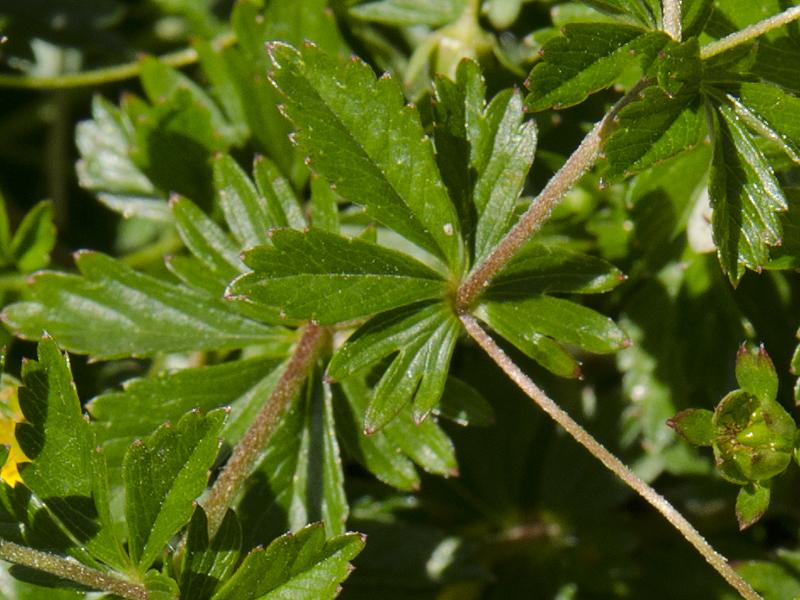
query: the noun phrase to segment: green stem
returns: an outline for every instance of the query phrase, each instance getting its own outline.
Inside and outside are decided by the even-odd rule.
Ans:
[[[676,41],[680,41],[682,37],[681,8],[681,0],[663,0],[662,4],[663,30]]]
[[[703,46],[700,51],[700,55],[702,59],[707,59],[754,39],[772,30],[779,28],[800,18],[800,6],[796,6],[786,10],[783,12],[768,18],[729,35],[719,40]]]
[[[213,536],[255,465],[271,434],[286,408],[299,392],[310,371],[329,339],[328,330],[313,323],[307,324],[290,360],[278,383],[267,401],[240,442],[236,446],[231,457],[202,504],[207,514],[209,536]]]
[[[474,268],[457,292],[456,304],[460,312],[469,312],[471,306],[491,280],[513,257],[550,216],[553,210],[572,187],[595,163],[599,157],[605,131],[621,109],[635,99],[650,82],[643,79],[622,98],[611,109],[592,129],[560,169],[556,172],[519,220],[485,259]]]
[[[684,516],[653,488],[638,477],[621,461],[600,443],[536,385],[488,335],[472,315],[461,314],[460,318],[467,332],[508,376],[518,386],[545,412],[580,444],[584,447],[606,467],[663,515],[666,519],[706,560],[746,600],[760,600],[761,596],[737,573],[724,557],[715,550]]]
[[[0,88],[9,88],[39,90],[56,89],[64,89],[96,86],[121,81],[135,77],[140,74],[142,66],[141,61],[137,61],[129,63],[72,74],[50,77],[34,77],[26,75],[0,74]],[[200,57],[194,48],[186,48],[159,56],[159,60],[172,67],[179,68],[196,63]],[[237,41],[233,32],[226,32],[213,40],[212,44],[219,50],[232,45]]]
[[[148,600],[149,596],[147,589],[141,584],[124,580],[112,575],[87,567],[71,558],[67,558],[36,550],[0,539],[0,559],[48,573],[77,583],[93,589],[112,593],[120,597],[132,600]]]

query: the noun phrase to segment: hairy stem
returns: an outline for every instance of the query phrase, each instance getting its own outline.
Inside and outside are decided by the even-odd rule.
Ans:
[[[725,558],[714,549],[682,514],[673,507],[663,496],[633,473],[627,466],[601,444],[540,389],[511,359],[484,330],[472,315],[463,314],[459,316],[468,333],[507,375],[517,385],[543,410],[606,467],[662,514],[671,525],[676,528],[687,541],[692,544],[714,569],[747,600],[760,600],[760,596],[751,586],[738,575]]]
[[[75,88],[96,86],[125,80],[138,76],[142,70],[141,61],[136,61],[114,66],[76,73],[50,77],[40,77],[24,75],[6,74],[0,74],[0,88],[9,88],[38,90]],[[158,57],[160,61],[172,67],[179,68],[196,63],[200,57],[194,48],[187,48],[173,52]],[[237,41],[232,32],[226,32],[213,40],[214,47],[219,50],[232,45]]]
[[[702,59],[707,59],[754,39],[772,30],[779,28],[800,18],[800,6],[794,6],[781,13],[765,19],[761,21],[729,35],[719,40],[703,46],[700,51],[700,55]]]
[[[51,574],[61,578],[69,580],[93,589],[112,593],[120,597],[132,600],[147,600],[149,596],[146,588],[141,584],[124,580],[112,575],[87,567],[71,558],[67,558],[36,550],[7,541],[0,540],[0,559]]]
[[[231,457],[202,504],[207,514],[209,535],[213,536],[221,523],[226,512],[232,504],[256,462],[285,409],[299,392],[310,371],[330,336],[328,330],[310,322],[305,328],[291,358],[277,385],[247,432],[235,448]]]
[[[662,0],[662,10],[663,30],[676,41],[680,41],[682,37],[681,10],[681,0]]]
[[[638,83],[622,98],[612,108],[589,132],[578,147],[559,170],[555,173],[519,220],[484,260],[475,267],[457,292],[456,304],[460,312],[468,312],[471,306],[491,280],[513,257],[550,216],[553,210],[564,196],[572,187],[595,163],[599,156],[605,130],[621,109],[635,99],[638,95],[650,82],[643,79]]]

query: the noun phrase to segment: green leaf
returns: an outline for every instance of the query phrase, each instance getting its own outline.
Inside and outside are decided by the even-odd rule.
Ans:
[[[146,572],[144,580],[148,595],[148,600],[179,600],[180,591],[176,581],[167,575],[154,570]]]
[[[625,347],[630,343],[626,334],[610,319],[586,307],[567,300],[541,295],[519,300],[499,302],[488,300],[479,307],[478,315],[493,328],[498,325],[497,331],[525,352],[533,350],[529,355],[545,367],[549,366],[539,360],[539,353],[531,347],[537,347],[540,340],[537,336],[546,336],[560,342],[570,344],[594,353],[610,353]],[[562,373],[567,376],[576,376],[578,372],[574,371],[570,374]]]
[[[712,422],[713,412],[705,409],[687,409],[680,412],[666,422],[666,423],[687,440],[691,444],[699,446],[711,446],[715,434],[714,427]]]
[[[24,453],[32,462],[22,467],[21,472],[25,483],[62,523],[79,544],[93,556],[110,565],[124,569],[128,563],[120,544],[114,535],[108,502],[108,483],[106,477],[104,456],[97,450],[93,433],[88,422],[84,419],[68,362],[51,338],[46,338],[38,345],[38,361],[26,361],[23,366],[22,377],[23,385],[19,391],[19,401],[25,421],[16,425],[16,437]]]
[[[364,428],[367,434],[377,431],[392,419],[407,405],[413,401],[415,421],[421,422],[434,407],[444,391],[450,360],[460,328],[458,321],[449,309],[440,303],[421,308],[414,306],[385,313],[373,319],[357,331],[335,354],[328,367],[328,375],[335,380],[340,380],[387,357],[393,357],[376,386],[373,398],[366,412]]]
[[[81,276],[52,272],[36,274],[31,290],[33,301],[13,304],[4,309],[3,319],[19,336],[29,339],[39,339],[45,330],[57,337],[64,346],[72,351],[89,354],[98,358],[111,358],[134,355],[141,356],[162,352],[234,349],[260,343],[275,352],[282,352],[290,341],[286,333],[239,315],[222,302],[183,286],[178,286],[132,270],[120,262],[96,252],[81,252],[75,257]]]
[[[397,26],[404,25],[427,25],[433,27],[444,25],[455,21],[464,10],[467,3],[465,0],[379,0],[359,4],[349,9],[349,14],[361,20]]]
[[[778,388],[778,377],[771,359],[762,345],[754,353],[743,344],[737,353],[736,362],[736,379],[741,389],[763,400],[772,401],[776,399]]]
[[[360,535],[351,533],[327,539],[322,524],[309,526],[294,534],[287,534],[275,540],[265,549],[256,549],[248,555],[231,579],[213,596],[212,600],[264,600],[276,598],[290,598],[298,600],[322,600],[335,597],[338,593],[339,584],[347,577],[352,570],[349,563],[363,548],[364,540]]]
[[[518,298],[540,293],[603,293],[614,288],[625,280],[624,274],[610,263],[602,259],[560,248],[554,245],[544,245],[536,243],[528,243],[492,281],[485,294],[491,299]]]
[[[560,36],[547,42],[541,50],[542,59],[533,69],[526,83],[530,93],[526,99],[526,107],[532,111],[541,111],[550,108],[562,109],[580,103],[591,94],[611,86],[629,66],[639,64],[643,68],[650,63],[669,38],[661,32],[646,31],[636,27],[621,24],[575,23],[564,27]]]
[[[758,270],[768,261],[769,246],[780,244],[782,231],[779,213],[787,209],[787,202],[782,190],[767,160],[736,116],[732,109],[724,105],[718,105],[715,114],[714,152],[712,158],[709,191],[713,213],[712,224],[719,257],[723,270],[734,284],[738,282],[744,273],[745,267]]]
[[[219,108],[201,87],[179,71],[170,67],[163,62],[153,57],[145,57],[141,63],[141,84],[152,103],[167,102],[180,91],[184,92],[191,98],[192,102],[203,109],[209,117],[211,126],[220,138],[226,139],[230,144],[239,141]]]
[[[111,467],[121,466],[123,454],[135,438],[149,435],[165,422],[176,422],[186,413],[194,409],[207,411],[226,406],[231,408],[223,434],[227,442],[234,444],[239,440],[279,378],[278,360],[266,358],[251,358],[210,366],[184,369],[176,372],[163,372],[151,377],[127,380],[122,391],[107,392],[91,400],[87,407],[94,420],[93,426],[99,443],[103,444]]]
[[[401,410],[398,416],[381,429],[367,436],[362,433],[364,417],[374,395],[361,376],[352,376],[341,382],[341,388],[346,397],[346,409],[350,418],[340,420],[340,426],[346,434],[347,446],[353,456],[381,480],[400,489],[418,489],[419,479],[408,459],[412,460],[427,472],[447,477],[459,474],[453,442],[432,418],[418,424],[414,421],[411,406]]]
[[[697,39],[693,38],[682,44],[671,42],[659,54],[655,66],[657,86],[646,89],[640,94],[640,98],[624,107],[617,117],[618,127],[603,147],[609,162],[609,168],[605,175],[609,179],[614,180],[646,169],[655,164],[691,148],[701,142],[705,133],[705,121],[698,93],[702,74],[702,66]]]
[[[744,530],[756,523],[765,513],[769,505],[770,499],[770,489],[769,482],[763,483],[751,483],[746,486],[741,487],[738,493],[736,501],[736,515],[740,530]]]
[[[270,222],[273,227],[291,227],[297,229],[302,229],[306,227],[306,221],[299,201],[290,184],[281,174],[276,165],[264,156],[257,156],[254,165],[254,177],[261,196],[265,199]]]
[[[314,319],[325,325],[374,314],[381,311],[444,295],[446,284],[438,274],[406,255],[356,238],[349,239],[326,231],[313,229],[305,232],[288,229],[278,229],[271,232],[271,246],[260,246],[245,252],[245,263],[254,270],[236,279],[226,293],[232,297],[240,297],[255,304],[280,309],[281,314],[292,319]]]
[[[797,552],[778,548],[776,561],[747,561],[737,566],[737,572],[760,593],[770,600],[780,600],[786,598],[797,598],[800,594],[800,578],[797,574],[797,566],[800,562],[800,558]]]
[[[220,295],[230,280],[247,271],[246,267],[239,256],[239,249],[225,232],[198,207],[190,201],[178,196],[173,196],[170,201],[170,206],[178,233],[186,246],[199,261],[210,276],[220,284]]]
[[[213,539],[209,541],[206,515],[201,506],[197,506],[189,524],[180,572],[180,588],[182,597],[197,600],[209,600],[216,590],[233,572],[239,559],[242,543],[242,531],[235,512],[228,510]]]
[[[46,267],[50,261],[50,253],[55,246],[56,238],[56,230],[53,220],[53,207],[51,202],[44,201],[39,203],[27,213],[16,231],[10,243],[10,253],[18,269],[22,272],[30,272]]]
[[[482,260],[501,239],[513,222],[517,200],[520,195],[535,153],[537,138],[536,126],[532,120],[523,123],[524,112],[520,94],[515,91],[496,95],[486,110],[486,119],[490,124],[492,137],[489,158],[479,173],[473,193],[473,199],[477,212],[477,222],[475,236],[475,262]]]
[[[126,454],[123,466],[126,489],[125,512],[129,532],[128,545],[131,556],[143,573],[163,551],[166,544],[191,518],[194,502],[206,487],[208,472],[217,456],[220,445],[219,435],[225,418],[225,411],[219,410],[205,414],[195,410],[186,414],[173,426],[168,422],[147,438],[133,443]]]
[[[661,20],[661,10],[658,2],[654,0],[583,0],[584,3],[594,7],[601,11],[612,14],[627,15],[631,16],[644,25],[653,28],[657,27]]]
[[[269,243],[269,237],[268,232],[272,225],[268,216],[266,204],[260,197],[254,185],[246,174],[230,156],[222,155],[215,158],[213,166],[214,182],[217,197],[231,231],[239,243],[239,248],[246,248]]]
[[[335,194],[327,180],[320,176],[314,175],[311,179],[311,200],[310,215],[311,225],[317,229],[321,229],[335,233],[339,231],[339,224],[338,203]]]
[[[424,133],[417,110],[403,105],[403,96],[399,84],[389,76],[377,80],[369,66],[357,59],[346,64],[335,61],[313,46],[305,46],[301,52],[282,44],[271,44],[270,50],[274,66],[272,79],[283,95],[285,115],[295,124],[298,148],[309,157],[311,167],[336,185],[337,193],[347,200],[365,206],[368,215],[432,253],[443,258],[454,271],[460,271],[465,261],[465,254],[459,231],[459,221],[435,163],[431,141]]]
[[[734,110],[757,132],[780,145],[793,161],[800,162],[800,99],[788,93],[779,87],[766,83],[748,83],[742,83],[737,91],[738,99],[732,96],[727,96],[733,103]]]
[[[81,156],[76,167],[80,185],[88,190],[102,190],[113,195],[154,196],[158,193],[151,181],[133,161],[129,152],[134,142],[134,124],[126,113],[98,95],[92,99],[92,119],[79,122],[76,129],[76,144]]]
[[[434,411],[437,416],[447,419],[463,426],[488,426],[495,422],[494,413],[491,405],[478,390],[460,379],[450,376],[447,380],[440,404]]]
[[[295,531],[311,522],[323,521],[327,535],[339,535],[345,531],[344,526],[349,509],[343,486],[344,478],[335,427],[330,386],[316,373],[309,381],[304,393],[282,417],[280,423],[272,434],[254,474],[252,483],[239,506],[239,513],[242,517],[246,540],[260,543],[288,529]]]

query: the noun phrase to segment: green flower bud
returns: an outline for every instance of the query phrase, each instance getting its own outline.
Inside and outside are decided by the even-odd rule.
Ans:
[[[759,398],[743,390],[738,390],[728,394],[717,406],[712,421],[714,428],[714,439],[712,444],[717,466],[722,476],[729,481],[742,485],[771,478],[783,472],[791,460],[797,433],[797,429],[793,419],[777,401],[764,397]]]

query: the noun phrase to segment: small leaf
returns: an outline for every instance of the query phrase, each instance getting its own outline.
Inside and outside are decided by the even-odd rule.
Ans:
[[[594,7],[601,11],[612,14],[625,15],[629,15],[637,20],[644,25],[650,27],[656,27],[661,19],[661,13],[659,3],[654,0],[583,0],[584,3]]]
[[[724,105],[718,105],[715,116],[714,150],[712,158],[709,191],[713,213],[712,225],[721,265],[731,282],[736,284],[744,274],[745,267],[758,270],[769,260],[769,246],[780,244],[782,231],[779,213],[787,209],[787,200],[766,158],[756,145],[731,108]]]
[[[219,435],[225,418],[225,411],[217,410],[204,415],[198,411],[188,412],[175,426],[165,424],[145,440],[138,440],[130,446],[123,464],[126,492],[125,511],[129,534],[128,543],[131,556],[141,571],[145,571],[162,552],[169,541],[191,518],[194,502],[206,487],[208,472],[217,456],[220,445]]]
[[[443,296],[446,284],[438,274],[406,255],[356,238],[349,239],[323,230],[298,231],[289,229],[279,229],[272,232],[271,245],[254,248],[246,253],[245,262],[254,271],[237,278],[228,289],[228,295],[243,298],[256,304],[279,309],[288,317],[294,319],[314,319],[323,324],[335,323],[369,315],[422,300]]]
[[[349,9],[349,14],[361,20],[397,26],[410,25],[427,25],[433,27],[441,26],[455,21],[461,14],[467,4],[465,0],[377,0],[356,5]]]
[[[272,225],[268,216],[266,204],[259,195],[253,183],[237,163],[230,156],[222,155],[216,158],[213,163],[214,183],[217,197],[231,231],[239,243],[239,248],[246,248],[269,243],[268,232]]]
[[[527,297],[534,294],[559,292],[589,294],[609,291],[624,281],[625,277],[621,271],[603,259],[563,249],[559,247],[529,242],[492,281],[485,293],[487,297],[494,299]]]
[[[459,221],[435,163],[431,141],[425,136],[417,110],[403,105],[403,94],[397,82],[389,76],[376,80],[370,67],[358,59],[344,65],[332,59],[313,46],[306,46],[301,52],[282,44],[271,44],[270,51],[275,66],[271,78],[284,96],[286,116],[295,124],[297,146],[309,156],[311,167],[336,185],[337,193],[347,200],[364,206],[368,215],[430,252],[443,258],[454,271],[460,270],[466,259],[459,231]]]
[[[13,304],[4,309],[3,320],[20,336],[29,339],[39,339],[45,329],[56,336],[65,347],[75,352],[86,353],[98,358],[107,358],[168,352],[233,349],[255,344],[263,344],[281,353],[290,341],[285,332],[241,316],[223,302],[183,286],[178,286],[132,270],[119,261],[96,252],[80,252],[75,261],[83,276],[52,272],[37,273],[31,288],[33,301]]]
[[[56,230],[53,220],[53,208],[52,203],[43,200],[28,212],[14,234],[10,244],[10,252],[17,267],[23,273],[37,270],[46,267],[50,261],[50,253],[55,246],[56,238]]]
[[[778,387],[778,377],[773,364],[763,345],[755,352],[751,351],[743,344],[737,353],[736,362],[736,379],[741,389],[748,393],[766,401],[774,401],[777,395]]]
[[[486,110],[487,120],[491,125],[491,139],[490,156],[481,170],[475,183],[473,199],[477,212],[477,222],[475,234],[475,263],[484,258],[500,240],[513,222],[516,204],[521,192],[534,156],[537,140],[537,131],[534,121],[523,122],[524,115],[522,101],[518,91],[497,94]]]
[[[756,523],[764,514],[769,506],[770,498],[770,489],[769,482],[764,483],[751,483],[740,488],[736,501],[736,515],[740,530],[746,529]]]
[[[487,426],[493,424],[495,419],[492,406],[475,388],[463,381],[451,376],[447,380],[440,404],[433,412],[438,416],[449,420],[463,426]]]
[[[294,534],[287,534],[273,541],[266,549],[256,549],[249,554],[228,582],[213,596],[211,600],[258,600],[268,598],[291,598],[297,600],[323,600],[336,597],[339,585],[352,571],[349,562],[363,549],[364,540],[360,535],[351,533],[327,539],[322,525],[311,525]]]
[[[167,575],[154,570],[147,572],[144,578],[144,583],[147,590],[148,600],[179,600],[180,592],[177,582]]]
[[[712,422],[713,412],[705,409],[688,409],[680,412],[666,422],[671,427],[691,444],[699,446],[710,446],[715,436],[715,430]]]
[[[229,509],[213,539],[209,541],[206,515],[202,507],[197,506],[189,524],[180,572],[180,588],[182,597],[194,600],[208,600],[220,585],[227,580],[234,570],[239,559],[242,543],[242,531],[235,513]]]
[[[560,36],[547,42],[541,51],[542,59],[533,69],[526,83],[530,93],[526,99],[526,107],[532,111],[540,111],[549,108],[565,108],[582,102],[591,94],[611,86],[629,66],[639,64],[644,68],[667,42],[669,38],[661,32],[646,31],[637,27],[619,24],[575,23],[564,27]]]
[[[25,420],[16,426],[16,436],[22,450],[32,462],[21,467],[23,481],[89,553],[108,564],[124,569],[128,562],[119,543],[114,535],[108,504],[108,493],[104,457],[97,451],[93,433],[88,422],[84,419],[67,360],[60,352],[52,339],[46,337],[38,346],[38,361],[25,361],[22,374],[23,385],[19,391],[19,401]]]
[[[270,222],[273,227],[291,227],[297,229],[304,229],[306,224],[301,205],[288,180],[282,176],[276,165],[264,156],[257,156],[254,165],[254,176],[259,192],[265,201]]]
[[[746,118],[746,122],[757,131],[769,139],[778,143],[793,161],[800,162],[800,98],[790,94],[779,87],[768,83],[755,83],[747,82],[740,85],[738,92],[739,99],[729,96],[734,103],[734,108],[738,114]]]
[[[373,319],[360,329],[337,351],[328,367],[328,375],[338,381],[389,356],[394,356],[377,385],[365,417],[365,432],[370,433],[378,430],[398,414],[401,409],[413,401],[415,421],[422,421],[440,399],[444,389],[452,353],[460,329],[457,319],[444,305],[435,304],[422,308],[414,306],[385,313]]]
[[[317,229],[321,229],[335,233],[339,231],[339,220],[338,205],[336,197],[330,185],[325,178],[314,174],[311,179],[311,207],[310,211],[311,225]]]

